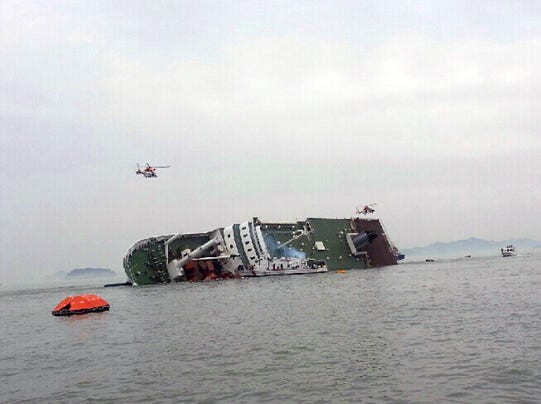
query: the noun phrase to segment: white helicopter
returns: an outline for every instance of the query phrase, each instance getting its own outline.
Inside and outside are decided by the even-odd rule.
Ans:
[[[156,169],[161,168],[168,168],[171,166],[152,166],[148,163],[146,163],[146,167],[142,169],[141,168],[139,162],[137,165],[137,169],[136,174],[140,174],[142,175],[146,178],[156,178],[157,176]]]
[[[358,206],[356,209],[356,214],[361,214],[365,215],[370,214],[375,212],[375,209],[371,207],[376,205],[376,203],[372,203],[367,205],[366,204],[363,208],[362,206]]]

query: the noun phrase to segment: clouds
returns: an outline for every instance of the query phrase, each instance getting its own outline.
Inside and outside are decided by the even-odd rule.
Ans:
[[[16,213],[2,218],[5,242],[15,250],[22,241],[36,247],[30,258],[48,261],[55,270],[79,266],[119,266],[125,249],[134,241],[145,236],[184,230],[199,231],[258,215],[271,219],[322,215],[348,216],[357,203],[375,201],[393,239],[402,247],[469,236],[503,239],[512,236],[541,237],[541,222],[534,219],[539,201],[540,110],[537,99],[541,89],[540,33],[536,27],[537,3],[493,2],[478,6],[463,2],[389,3],[324,2],[216,3],[3,2],[0,6],[0,157],[5,167],[0,173],[6,194],[0,201],[0,211]],[[135,162],[173,165],[152,183],[133,176]],[[20,255],[9,253],[7,267],[26,268]],[[500,212],[515,208],[513,222],[502,223]],[[107,233],[107,247],[99,246]]]
[[[379,45],[358,47],[338,42],[292,37],[248,41],[229,47],[211,62],[195,61],[178,61],[158,67],[123,58],[110,59],[111,74],[101,87],[110,104],[107,110],[125,120],[125,124],[141,126],[166,134],[184,124],[192,132],[197,129],[208,130],[202,120],[221,129],[241,122],[249,132],[262,132],[278,143],[290,140],[311,150],[318,146],[309,140],[311,136],[321,139],[330,136],[343,147],[361,141],[373,151],[390,149],[398,153],[407,145],[407,151],[423,155],[473,155],[540,146],[535,127],[539,119],[535,101],[540,85],[539,43],[535,39],[516,43],[434,41],[421,36],[404,35]],[[228,133],[240,141],[246,134]],[[329,152],[323,140],[319,152]],[[373,133],[378,136],[378,144],[372,144]]]
[[[421,206],[428,218],[437,217],[441,224],[437,227],[413,232],[413,236],[447,238],[454,232],[451,222],[469,212],[469,223],[480,217],[480,206],[472,202],[481,200],[498,208],[515,205],[514,197],[506,195],[532,181],[531,174],[540,168],[535,151],[539,151],[541,139],[536,135],[539,116],[536,101],[539,90],[539,43],[534,38],[517,42],[434,40],[421,35],[404,34],[379,44],[355,46],[345,42],[316,40],[297,36],[247,40],[222,50],[210,61],[177,61],[158,67],[125,58],[111,60],[111,76],[102,84],[103,98],[110,101],[107,110],[132,132],[153,133],[135,140],[151,150],[162,142],[175,152],[167,159],[196,169],[201,187],[210,186],[224,196],[240,184],[247,190],[242,199],[247,199],[235,213],[237,217],[253,203],[271,215],[287,215],[284,209],[257,203],[271,190],[281,195],[282,200],[326,201],[314,209],[333,216],[332,210],[349,213],[346,206],[355,198],[384,199],[396,210],[395,220],[405,212],[397,199],[406,198],[411,208]],[[403,227],[400,241],[411,242],[412,230]],[[473,226],[490,238],[494,227]],[[338,205],[327,200],[329,194],[339,195],[343,202]],[[442,219],[442,210],[454,218],[448,223]],[[289,208],[293,215],[302,216],[302,211]],[[465,224],[460,228],[469,232],[473,227]]]

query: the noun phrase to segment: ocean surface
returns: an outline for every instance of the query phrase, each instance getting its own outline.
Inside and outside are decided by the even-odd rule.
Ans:
[[[65,287],[0,287],[0,403],[30,402],[232,402],[236,403],[289,402],[389,402],[414,403],[459,402],[532,403],[541,401],[541,254],[528,254],[510,258],[493,257],[450,259],[433,262],[406,262],[391,267],[335,273],[138,287],[102,288],[103,284]],[[97,293],[112,304],[109,312],[68,317],[52,317],[51,309],[68,294]]]

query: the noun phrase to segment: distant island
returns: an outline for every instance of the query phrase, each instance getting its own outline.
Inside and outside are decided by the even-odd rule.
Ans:
[[[499,241],[486,240],[472,237],[467,239],[454,241],[445,243],[441,242],[434,243],[426,246],[403,249],[400,251],[405,254],[406,258],[411,257],[428,256],[426,257],[437,256],[446,256],[457,255],[464,256],[474,254],[491,255],[489,254],[500,255],[500,249],[508,245],[514,245],[517,249],[517,251],[541,248],[541,242],[535,240],[523,238],[524,239],[511,239]]]
[[[80,268],[78,269],[74,269],[65,275],[66,278],[77,278],[98,277],[112,277],[117,276],[115,272],[109,269],[103,268]]]

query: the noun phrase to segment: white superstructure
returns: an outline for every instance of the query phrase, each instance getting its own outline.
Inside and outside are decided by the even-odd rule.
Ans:
[[[515,256],[517,255],[515,247],[513,245],[509,245],[504,248],[501,249],[502,258],[503,257],[508,257]]]

